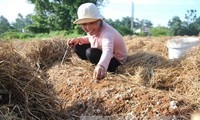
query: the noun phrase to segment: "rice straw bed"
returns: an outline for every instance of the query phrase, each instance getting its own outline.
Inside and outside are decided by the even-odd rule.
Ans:
[[[129,55],[127,63],[125,65],[118,67],[117,74],[108,73],[106,78],[97,82],[92,79],[93,70],[95,66],[84,60],[80,60],[66,44],[66,38],[56,38],[45,40],[22,41],[18,40],[7,42],[0,42],[0,71],[1,79],[0,92],[6,99],[2,99],[0,110],[0,116],[3,119],[28,119],[32,120],[39,119],[43,120],[50,119],[55,120],[93,118],[102,118],[102,116],[111,119],[178,119],[189,120],[192,113],[200,108],[200,79],[200,52],[200,47],[198,46],[192,49],[182,58],[175,60],[168,60],[168,49],[166,45],[167,41],[173,38],[177,38],[182,36],[170,37],[148,37],[124,36],[125,41],[127,46]]]
[[[29,62],[28,62],[19,54],[13,49],[13,44],[8,42],[9,43],[1,43],[0,48],[0,76],[1,76],[0,80],[1,96],[2,98],[0,110],[0,118],[3,120],[22,120],[20,119],[29,120],[41,120],[49,119],[56,120],[64,118],[61,113],[60,110],[60,103],[59,103],[55,93],[51,86],[47,81],[42,78],[43,75],[37,70],[39,69],[32,68]]]

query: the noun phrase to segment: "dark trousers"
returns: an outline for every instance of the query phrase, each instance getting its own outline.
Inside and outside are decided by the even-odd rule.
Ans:
[[[95,48],[91,48],[90,45],[91,44],[85,44],[81,45],[77,44],[76,46],[75,44],[74,50],[75,52],[79,57],[80,58],[84,60],[89,60],[91,63],[96,65],[99,62],[102,52],[100,49]],[[108,71],[111,72],[115,72],[117,67],[122,64],[117,60],[117,59],[113,57],[110,61],[108,68],[107,72]]]

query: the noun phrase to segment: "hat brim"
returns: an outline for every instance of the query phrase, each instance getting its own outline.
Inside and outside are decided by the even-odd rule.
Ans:
[[[75,24],[82,24],[87,23],[94,22],[100,19],[101,18],[81,18],[83,19],[78,19],[73,22]]]

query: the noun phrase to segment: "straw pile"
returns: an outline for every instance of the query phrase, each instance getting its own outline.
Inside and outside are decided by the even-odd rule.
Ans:
[[[167,40],[173,39],[170,37],[165,37],[161,38],[149,38],[149,40],[145,40],[148,38],[139,39],[135,38],[132,39],[133,43],[131,44],[129,39],[128,43],[129,53],[133,53],[133,55],[130,55],[128,62],[125,66],[122,66],[121,73],[125,73],[129,75],[133,81],[138,82],[136,81],[142,82],[138,84],[143,84],[148,85],[154,88],[166,90],[170,90],[181,95],[182,96],[177,96],[180,98],[185,99],[189,102],[195,103],[199,105],[200,104],[200,100],[198,97],[200,93],[198,92],[200,87],[199,86],[199,80],[200,72],[199,74],[200,60],[199,62],[200,58],[199,50],[200,52],[200,47],[198,46],[192,49],[183,57],[177,60],[172,61],[167,59],[167,49],[166,44]],[[135,50],[134,46],[137,46]],[[179,37],[181,36],[176,36]]]
[[[107,116],[108,118],[119,119],[181,119],[186,120],[190,119],[190,114],[194,111],[200,109],[199,88],[200,84],[199,80],[200,76],[200,47],[198,46],[187,53],[185,57],[173,61],[168,59],[168,53],[166,45],[167,40],[173,39],[170,37],[146,37],[124,36],[129,54],[128,60],[125,65],[118,68],[118,74],[108,74],[105,79],[97,83],[91,79],[94,67],[89,62],[79,59],[75,54],[71,54],[71,50],[67,48],[67,54],[62,66],[61,63],[66,50],[66,40],[62,38],[24,42],[17,41],[18,44],[13,44],[1,43],[0,68],[2,78],[0,79],[2,84],[0,88],[9,93],[10,97],[7,104],[3,104],[0,110],[3,116],[9,115],[8,118],[17,117],[15,118],[32,119],[78,119],[86,117],[85,119],[91,119],[92,116],[101,119],[101,116]],[[5,106],[7,111],[4,110]]]
[[[175,60],[175,61],[168,60],[168,54],[166,44],[167,40],[172,39],[172,37],[155,38],[153,37],[145,38],[129,36],[125,37],[129,53],[129,56],[127,64],[118,68],[118,75],[109,74],[102,82],[96,84],[92,79],[93,66],[88,62],[78,59],[75,54],[71,59],[71,63],[61,67],[57,66],[46,72],[50,75],[49,80],[53,82],[55,86],[54,86],[62,98],[69,102],[66,104],[66,108],[70,108],[69,112],[73,117],[78,118],[81,116],[101,115],[108,116],[116,115],[129,116],[146,119],[151,119],[157,116],[166,116],[172,119],[189,119],[191,112],[199,107],[199,102],[196,100],[198,96],[192,96],[188,99],[185,90],[185,83],[178,80],[176,82],[177,77],[182,75],[181,73],[185,68],[181,67],[181,61],[185,61],[186,59]],[[174,108],[169,105],[172,103],[176,104]],[[198,75],[193,77],[198,79]],[[188,85],[192,89],[192,86]],[[181,77],[186,78],[187,76]]]
[[[58,100],[54,91],[50,85],[47,81],[41,78],[42,74],[38,72],[39,71],[34,68],[32,68],[29,62],[28,62],[19,54],[13,49],[12,43],[7,43],[1,42],[0,45],[0,86],[1,103],[0,110],[0,116],[1,120],[22,120],[20,119],[28,120],[37,120],[44,119],[42,120],[48,119],[57,120],[62,118],[63,117],[59,116],[60,109],[60,103],[58,103]]]
[[[126,64],[126,65],[119,67],[118,72],[127,76],[131,77],[131,80],[134,81],[139,84],[144,84],[144,85],[148,84],[153,74],[154,69],[159,66],[166,63],[167,59],[167,49],[165,45],[166,41],[171,38],[170,37],[160,38],[150,38],[152,37],[146,38],[141,38],[143,39],[136,37],[132,38],[125,38],[129,54],[127,63]]]
[[[200,71],[199,73],[200,67],[200,46],[197,46],[192,49],[182,58],[176,61],[171,62],[171,64],[166,64],[157,69],[155,69],[155,74],[153,79],[152,77],[152,83],[153,85],[158,87],[160,85],[158,84],[163,84],[163,86],[170,88],[171,91],[175,91],[174,92],[179,94],[179,96],[173,96],[177,99],[179,99],[179,98],[187,100],[187,102],[195,104],[200,105],[200,98],[199,100],[200,93],[199,91],[200,87]]]
[[[55,39],[45,40],[35,40],[27,43],[25,50],[26,52],[25,57],[26,55],[26,57],[32,65],[33,66],[39,67],[41,69],[46,69],[50,67],[56,62],[58,62],[67,61],[67,57],[68,59],[70,55],[70,49],[66,47],[66,40],[65,40],[62,38],[53,38]],[[64,55],[66,51],[69,51],[66,55],[68,56],[64,56]]]

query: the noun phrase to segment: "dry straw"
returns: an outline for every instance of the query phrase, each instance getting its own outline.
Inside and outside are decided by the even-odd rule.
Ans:
[[[80,115],[104,115],[121,114],[126,115],[132,112],[138,118],[151,118],[156,115],[162,115],[171,116],[175,115],[180,116],[185,119],[189,119],[189,116],[193,110],[200,108],[200,91],[200,71],[200,47],[198,46],[187,53],[186,56],[176,60],[168,60],[168,51],[166,45],[167,40],[173,39],[170,37],[146,37],[126,36],[125,39],[129,54],[127,63],[124,65],[119,67],[117,73],[119,74],[108,74],[106,78],[100,83],[96,83],[92,82],[92,75],[94,66],[87,62],[79,59],[74,53],[71,57],[71,50],[66,48],[66,40],[62,38],[58,38],[47,40],[37,40],[25,42],[14,41],[14,46],[13,44],[1,42],[0,51],[0,75],[1,89],[10,96],[8,104],[3,104],[0,108],[0,113],[2,118],[17,119],[62,119],[66,118],[70,111],[71,118],[79,118]],[[170,100],[176,101],[178,109],[170,109],[169,106]],[[64,98],[65,104],[59,101]],[[65,58],[63,65],[61,65],[63,58]],[[65,115],[61,114],[65,112]]]
[[[28,43],[27,44],[26,51],[26,55],[25,55],[32,65],[35,66],[40,67],[42,69],[46,69],[50,67],[56,62],[66,62],[70,56],[71,55],[71,51],[70,48],[68,48],[66,44],[66,40],[63,39],[65,38],[53,38],[55,39],[45,40],[35,40]],[[67,53],[67,55],[64,54]]]
[[[1,42],[0,47],[0,85],[1,91],[4,91],[4,94],[1,94],[2,99],[0,109],[0,118],[4,120],[9,120],[13,119],[18,120],[24,119],[25,120],[41,120],[50,119],[55,120],[62,119],[60,111],[60,104],[57,99],[54,90],[50,87],[49,86],[48,81],[46,81],[41,77],[43,76],[38,70],[38,69],[33,68],[30,63],[19,54],[16,51],[13,46],[12,42],[5,43]]]
[[[166,57],[168,56],[167,51],[166,42],[171,39],[171,37],[155,38],[136,38],[138,37],[127,40],[129,53],[132,53],[129,57],[127,64],[119,68],[119,72],[130,80],[137,84],[144,85],[161,90],[169,91],[170,98],[176,100],[183,101],[189,105],[193,106],[192,109],[198,109],[200,105],[200,98],[199,100],[200,92],[199,93],[200,87],[200,46],[195,47],[188,51],[185,56],[179,59],[175,60],[170,60]]]

